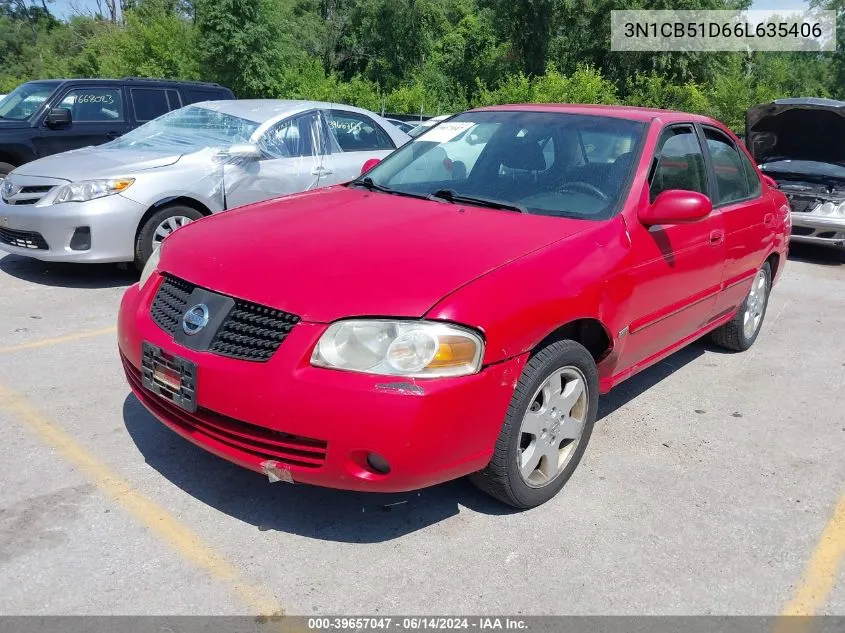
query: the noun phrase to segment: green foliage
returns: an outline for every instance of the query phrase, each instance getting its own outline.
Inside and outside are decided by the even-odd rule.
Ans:
[[[845,56],[840,53],[614,53],[610,51],[610,10],[625,8],[709,9],[747,7],[751,0],[435,0],[122,0],[123,13],[115,22],[96,16],[75,15],[65,22],[55,18],[40,0],[0,0],[0,93],[30,79],[68,76],[115,77],[133,75],[218,81],[232,88],[239,97],[300,98],[349,103],[377,111],[434,115],[487,104],[529,102],[619,103],[711,114],[740,132],[748,106],[786,96],[816,96],[845,97]],[[840,45],[845,47],[845,0],[809,0],[813,7],[838,11]]]

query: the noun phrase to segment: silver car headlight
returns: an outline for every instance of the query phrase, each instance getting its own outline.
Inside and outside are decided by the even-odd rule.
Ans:
[[[156,270],[160,260],[162,246],[155,249],[147,261],[142,271],[139,281],[139,288],[143,289],[146,283]]]
[[[409,321],[368,319],[338,321],[329,326],[320,339],[312,355],[311,364],[315,366],[382,375],[426,378],[470,375],[480,370],[485,345],[480,335],[469,329],[450,324],[431,321]]]
[[[119,193],[125,190],[135,182],[135,178],[123,178],[121,179],[100,179],[75,182],[62,186],[57,193],[54,199],[54,204],[69,202],[83,202]]]

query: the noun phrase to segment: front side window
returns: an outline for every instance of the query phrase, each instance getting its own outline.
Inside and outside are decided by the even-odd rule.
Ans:
[[[711,128],[705,128],[704,132],[713,167],[717,185],[715,204],[720,205],[746,199],[759,193],[760,186],[759,180],[744,155],[738,150],[727,136]]]
[[[393,150],[394,146],[389,136],[373,121],[368,117],[357,113],[335,110],[331,110],[325,113],[330,132],[343,152]]]
[[[162,89],[148,88],[132,88],[131,95],[136,121],[143,122],[150,121],[167,112],[171,109],[169,105],[167,91]]]
[[[650,196],[652,203],[661,192],[668,190],[688,190],[708,194],[705,164],[698,138],[691,126],[675,126],[664,131],[659,142],[655,165],[650,180]]]
[[[321,153],[320,149],[322,146],[320,121],[317,113],[309,113],[285,120],[271,127],[258,141],[259,148],[270,158],[289,158],[309,156]]]
[[[526,212],[541,215],[599,220],[611,217],[624,200],[645,127],[641,122],[600,116],[547,112],[503,111],[465,112],[430,129],[393,153],[367,174],[374,184],[408,195],[428,195],[445,189],[457,196],[490,199],[524,208]],[[628,151],[609,152],[599,160],[592,161],[584,146],[595,145],[597,137],[607,141],[608,146],[623,148]]]
[[[82,88],[70,90],[57,107],[70,109],[73,122],[111,122],[123,120],[123,107],[120,88]]]
[[[29,119],[44,103],[56,88],[56,84],[33,82],[23,84],[0,100],[0,119],[17,120],[21,121]]]

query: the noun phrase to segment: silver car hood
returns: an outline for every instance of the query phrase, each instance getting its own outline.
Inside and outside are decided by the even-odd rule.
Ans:
[[[88,147],[49,156],[30,162],[14,170],[15,175],[57,178],[73,182],[82,180],[123,176],[136,172],[163,167],[174,164],[181,158],[182,154],[174,154],[172,150],[168,151],[115,149],[102,147]]]

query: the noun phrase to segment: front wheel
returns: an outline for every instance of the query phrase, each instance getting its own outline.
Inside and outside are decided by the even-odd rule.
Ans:
[[[149,217],[140,228],[136,238],[134,264],[141,271],[149,258],[167,236],[180,227],[193,221],[199,219],[204,216],[194,208],[181,205],[165,206]]]
[[[714,343],[726,349],[734,351],[745,351],[753,345],[760,331],[765,315],[772,283],[771,265],[766,261],[757,273],[747,296],[734,318],[712,332],[711,337]]]
[[[532,508],[546,502],[557,494],[575,470],[586,448],[596,419],[598,406],[598,379],[596,365],[590,353],[576,341],[564,340],[545,347],[529,360],[517,385],[490,462],[484,470],[471,476],[471,481],[481,489],[506,504],[522,509]]]

